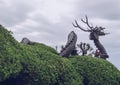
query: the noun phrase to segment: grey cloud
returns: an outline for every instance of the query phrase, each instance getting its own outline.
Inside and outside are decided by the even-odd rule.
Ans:
[[[80,1],[80,3],[78,3],[79,10],[78,8],[79,12],[79,14],[87,14],[88,16],[95,17],[99,17],[104,19],[117,20],[119,19],[120,21],[120,15],[119,17],[120,13],[120,10],[119,12],[120,6],[119,4],[120,2],[119,0],[94,0],[86,1],[88,0],[84,0]]]
[[[0,11],[1,9],[0,18],[0,23],[6,26],[9,26],[14,25],[25,20],[27,18],[27,14],[33,10],[33,6],[32,8],[31,5],[28,4],[23,2],[17,1],[19,2],[15,1],[17,2],[13,1],[15,3],[12,3],[12,0],[10,4],[9,2],[9,6],[7,3],[1,4],[0,5]]]

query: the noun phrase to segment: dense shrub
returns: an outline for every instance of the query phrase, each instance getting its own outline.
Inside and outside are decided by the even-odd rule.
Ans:
[[[33,85],[35,85],[36,81],[38,83],[36,84],[45,85],[55,85],[53,84],[60,85],[58,84],[63,85],[82,85],[81,76],[78,76],[78,74],[74,68],[69,60],[61,57],[56,54],[54,54],[50,51],[42,50],[43,48],[42,49],[38,48],[38,50],[35,46],[36,49],[35,50],[33,45],[32,47],[30,46],[24,46],[24,50],[23,48],[24,53],[22,54],[23,56],[23,58],[21,58],[21,61],[23,65],[24,69],[22,72],[23,76],[24,74],[28,74],[26,79],[30,79],[31,80],[32,78],[32,82],[30,82],[35,84]]]
[[[120,73],[117,69],[117,68],[107,61],[106,60],[90,57],[81,57],[77,56],[77,57],[70,58],[70,59],[72,62],[72,63],[76,70],[79,74],[80,75],[82,75],[83,79],[84,85],[120,85]]]
[[[58,55],[56,51],[52,48],[43,44],[37,43],[36,42],[32,45],[27,45],[21,44],[14,39],[10,33],[10,32],[5,29],[3,28],[5,27],[0,26],[0,85],[120,85],[120,73],[112,64],[105,60],[96,58],[88,57],[75,56],[71,58],[64,58]]]
[[[15,76],[21,71],[22,67],[19,60],[20,54],[19,56],[19,51],[16,49],[20,49],[20,46],[16,40],[15,42],[15,40],[12,36],[11,34],[10,36],[10,32],[5,29],[1,26],[0,27],[0,81],[2,81],[8,78],[13,75]]]
[[[5,29],[1,26],[0,27],[0,83],[1,81],[0,85],[7,85],[9,84],[14,85],[18,84],[16,85],[22,84],[21,82],[29,84],[34,85],[82,85],[82,81],[81,76],[78,76],[78,74],[69,60],[65,58],[63,58],[57,55],[57,52],[52,48],[43,44],[35,43],[32,45],[27,45],[21,44],[14,39],[10,33],[10,32]]]

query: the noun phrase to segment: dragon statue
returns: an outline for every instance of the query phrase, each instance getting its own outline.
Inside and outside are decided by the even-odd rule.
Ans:
[[[77,40],[77,36],[74,31],[71,31],[68,36],[68,40],[65,46],[61,51],[59,55],[65,57],[69,57],[73,51],[74,49],[75,51],[75,47]]]

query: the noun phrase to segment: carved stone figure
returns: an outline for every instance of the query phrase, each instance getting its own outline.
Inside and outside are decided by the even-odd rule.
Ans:
[[[76,45],[82,50],[82,56],[85,56],[90,48],[90,45],[86,43],[82,43],[82,42],[79,44]]]
[[[29,38],[24,37],[21,42],[22,44],[26,44],[31,45],[34,43],[28,39]]]
[[[71,56],[75,56],[79,54],[77,53],[78,51],[78,50],[76,48],[72,50],[71,55]]]
[[[65,46],[60,53],[61,56],[65,57],[69,57],[71,53],[75,48],[76,43],[77,39],[77,36],[74,32],[73,30],[68,36],[68,40]]]
[[[85,32],[90,32],[90,40],[93,40],[94,41],[95,46],[98,48],[99,51],[100,51],[100,56],[102,58],[105,59],[109,57],[105,49],[102,44],[100,43],[100,41],[99,41],[99,36],[104,36],[109,33],[104,33],[104,31],[103,31],[105,28],[102,27],[98,27],[96,26],[96,27],[90,26],[89,22],[88,22],[88,19],[86,15],[86,20],[81,19],[81,21],[87,25],[90,28],[86,30],[86,29],[84,29],[81,26],[80,27],[76,20],[75,20],[75,24],[73,24],[74,27],[81,29],[82,31],[85,31]],[[76,25],[75,25],[76,24]]]

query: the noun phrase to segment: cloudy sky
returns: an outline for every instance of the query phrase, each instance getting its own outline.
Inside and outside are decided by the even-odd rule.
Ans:
[[[120,27],[120,0],[0,0],[0,24],[1,24],[9,30],[13,31],[13,35],[19,42],[24,37],[26,37],[33,41],[39,42],[54,47],[57,45],[60,48],[61,45],[65,45],[67,40],[67,36],[70,31],[75,31],[75,32],[78,36],[78,43],[82,41],[83,42],[90,43],[95,49],[93,42],[89,40],[89,33],[86,33],[72,26],[72,21],[73,23],[75,19],[77,19],[80,25],[84,27],[84,25],[80,20],[82,17],[83,19],[86,14],[89,18],[89,20],[94,26],[99,25],[97,26],[102,26],[106,28],[106,32],[110,33],[110,34],[100,38],[101,43],[104,45],[110,57],[108,60],[109,61],[115,65],[119,70],[120,68],[120,62],[119,64],[120,56],[119,58],[120,52]]]

